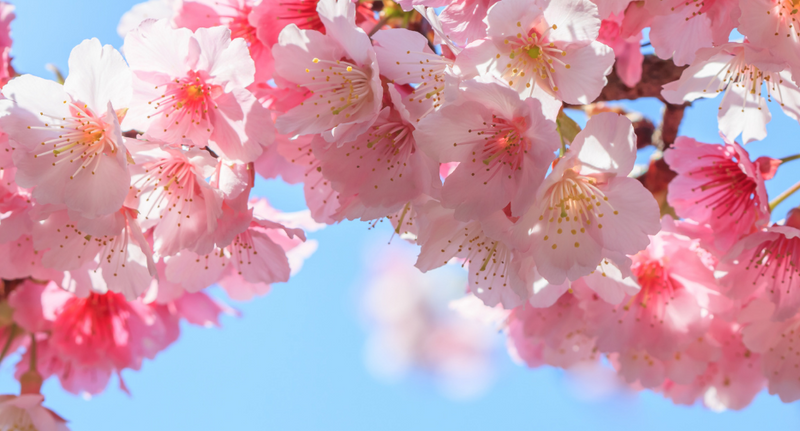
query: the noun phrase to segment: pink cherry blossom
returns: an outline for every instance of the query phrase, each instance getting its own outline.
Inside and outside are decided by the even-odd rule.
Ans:
[[[511,264],[513,241],[509,236],[512,223],[502,211],[498,211],[481,221],[461,222],[454,218],[453,210],[444,209],[438,201],[430,201],[423,206],[418,216],[420,252],[416,265],[421,271],[426,272],[444,265],[454,258],[463,259],[464,265],[469,264],[469,289],[488,306],[500,304],[509,309],[521,304],[527,299],[527,293],[522,283],[512,269]]]
[[[138,145],[134,158],[136,164],[132,169],[132,192],[139,203],[138,208],[144,227],[148,228],[155,224],[154,237],[154,250],[158,256],[172,255],[184,249],[203,254],[210,252],[214,245],[214,237],[218,224],[218,220],[223,214],[222,204],[223,198],[222,193],[209,185],[205,179],[214,173],[217,162],[207,151],[188,147],[188,150],[155,143],[147,144],[142,143]]]
[[[279,35],[283,28],[292,24],[303,30],[314,30],[324,34],[326,30],[324,20],[320,15],[318,5],[321,0],[298,0],[286,2],[262,1],[255,5],[248,19],[251,24],[257,28],[257,36],[263,45],[267,47],[273,47],[279,40]],[[375,24],[374,13],[366,4],[351,0],[355,7],[355,22],[359,25],[368,25],[364,28],[370,28]]]
[[[794,11],[798,6],[791,0],[740,0],[739,4],[741,11],[741,16],[739,20],[738,31],[756,46],[770,49],[776,56],[789,62],[793,74],[800,73],[800,56],[796,53],[800,44],[800,37],[797,33],[796,28],[797,23]]]
[[[674,63],[680,66],[692,63],[698,50],[727,42],[731,32],[738,24],[739,17],[741,13],[738,0],[707,0],[700,3],[681,0],[648,0],[645,4],[654,15],[651,27],[650,38],[656,54],[661,58],[666,59],[672,58]]]
[[[800,244],[800,231],[794,222],[785,226],[774,225],[746,236],[733,246],[726,257],[721,260],[717,270],[725,276],[720,280],[721,289],[733,300],[745,300],[753,296],[769,300],[776,306],[773,318],[777,320],[785,320],[796,315],[800,309],[800,268],[800,254],[794,251]]]
[[[255,68],[244,39],[231,39],[231,31],[224,27],[202,28],[193,33],[187,29],[172,29],[167,20],[147,20],[126,36],[123,50],[134,74],[134,95],[130,110],[123,123],[126,129],[135,129],[153,138],[174,144],[187,139],[200,148],[207,146],[219,156],[231,162],[244,163],[253,161],[262,153],[262,146],[271,144],[274,136],[269,113],[246,87],[253,83]]]
[[[14,77],[14,70],[10,63],[11,58],[10,55],[12,45],[12,41],[10,35],[10,27],[11,23],[16,17],[14,12],[15,8],[13,5],[5,2],[0,2],[0,60],[0,88],[9,80]]]
[[[487,14],[491,7],[499,1],[497,0],[454,0],[441,12],[440,17],[443,31],[447,34],[449,39],[460,45],[465,45],[470,42],[476,41],[486,37],[487,27],[486,20]],[[428,6],[437,7],[434,5],[428,4]]]
[[[541,104],[537,99],[520,100],[514,92],[498,84],[470,81],[464,83],[458,102],[444,107],[423,119],[413,134],[419,147],[438,162],[461,162],[447,179],[442,190],[443,205],[456,210],[455,215],[459,220],[478,219],[500,210],[511,203],[511,213],[517,215],[522,214],[531,204],[536,190],[542,180],[559,142],[554,122],[547,120]]]
[[[767,224],[770,216],[764,179],[754,163],[750,161],[748,153],[737,143],[726,140],[724,145],[704,144],[687,137],[679,137],[671,148],[665,152],[665,160],[678,175],[669,185],[668,201],[679,216],[691,219],[702,224],[708,224],[716,233],[714,241],[718,249],[726,250],[740,238]]]
[[[212,27],[221,25],[230,29],[232,39],[241,38],[245,40],[256,68],[255,77],[255,82],[265,82],[270,79],[273,68],[273,61],[271,53],[271,46],[263,44],[257,36],[257,27],[263,17],[255,11],[259,8],[256,0],[186,0],[179,3],[180,7],[176,12],[173,18],[173,22],[176,27],[183,27],[194,31],[203,27]]]
[[[59,431],[69,431],[65,420],[52,411],[42,406],[45,397],[40,394],[24,394],[19,396],[11,395],[0,395],[0,429],[7,430]]]
[[[524,0],[502,0],[494,5],[487,14],[488,34],[486,39],[473,42],[459,54],[456,64],[467,77],[479,75],[496,77],[524,97],[529,97],[534,94],[549,95],[558,100],[575,104],[591,103],[600,93],[613,66],[614,56],[610,48],[596,41],[601,23],[597,13],[597,7],[588,0],[546,1],[541,5]]]
[[[348,0],[320,0],[317,6],[320,18],[326,29],[325,35],[315,30],[303,30],[293,23],[282,29],[278,43],[273,48],[273,55],[276,61],[275,78],[278,84],[310,90],[308,99],[278,118],[276,125],[281,134],[311,134],[322,133],[326,140],[341,145],[354,139],[365,132],[377,118],[383,98],[383,94],[375,52],[368,36],[355,24],[356,6]]]
[[[752,351],[761,354],[761,370],[768,383],[769,394],[777,394],[783,402],[792,402],[800,399],[800,364],[797,353],[800,342],[797,334],[800,327],[800,315],[795,315],[782,322],[775,321],[773,317],[777,312],[775,304],[765,299],[755,299],[744,308],[739,316],[739,322],[745,326],[742,330],[744,344]]]
[[[172,19],[181,3],[181,0],[150,0],[136,4],[122,16],[117,27],[117,33],[121,38],[125,38],[128,33],[136,28],[144,21],[150,19]]]
[[[601,27],[599,32],[598,41],[607,45],[613,49],[615,57],[615,71],[623,83],[627,86],[632,88],[640,81],[642,73],[642,63],[644,59],[640,46],[642,38],[641,32],[629,37],[623,37],[622,31],[624,14],[616,15],[612,14],[602,21]]]
[[[364,206],[390,208],[392,213],[421,194],[431,195],[433,188],[439,186],[438,164],[417,146],[414,134],[416,124],[410,112],[417,104],[408,100],[391,84],[387,87],[393,101],[392,106],[385,107],[376,121],[368,131],[351,142],[340,147],[326,142],[320,137],[315,138],[311,143],[314,154],[319,161],[323,176],[331,181],[333,189],[345,196],[357,195]]]
[[[398,85],[417,84],[411,91],[411,95],[404,95],[403,102],[407,107],[409,113],[413,114],[412,124],[416,124],[426,115],[443,104],[445,92],[457,91],[457,79],[452,78],[452,69],[454,60],[434,53],[428,45],[428,41],[425,37],[418,33],[403,29],[379,30],[372,38],[381,73]],[[416,106],[409,106],[411,101]]]
[[[130,72],[121,55],[109,45],[101,46],[97,39],[83,41],[70,54],[70,73],[63,85],[28,75],[15,79],[3,88],[4,100],[0,100],[0,126],[19,145],[14,155],[17,171],[15,181],[22,187],[33,188],[33,198],[40,204],[63,205],[87,218],[94,218],[113,213],[121,208],[131,179],[127,169],[126,149],[118,119],[118,111],[127,107],[131,96]]]
[[[306,240],[303,229],[288,227],[276,222],[254,217],[245,231],[238,234],[229,245],[216,247],[207,255],[200,255],[184,250],[166,259],[166,276],[168,281],[181,284],[188,292],[196,292],[215,282],[219,281],[233,299],[247,300],[256,295],[262,295],[268,292],[270,284],[288,281],[291,269],[286,253]]]
[[[526,305],[516,307],[511,313],[508,319],[508,342],[512,357],[517,357],[530,367],[538,367],[544,364],[566,368],[581,362],[596,361],[599,357],[595,344],[595,338],[591,335],[578,300],[574,295],[569,294],[560,297],[550,308],[537,308]]]
[[[586,126],[575,138],[566,156],[560,159],[539,189],[530,210],[521,218],[516,229],[519,234],[528,235],[530,252],[542,277],[553,284],[560,284],[566,279],[573,281],[594,271],[605,257],[622,268],[628,263],[624,255],[632,255],[645,248],[649,242],[648,236],[659,232],[659,211],[657,203],[638,181],[627,177],[634,164],[636,146],[634,132],[629,119],[613,113],[601,113],[590,118]]]
[[[658,390],[678,404],[693,404],[698,398],[709,408],[718,412],[727,409],[740,410],[748,406],[765,385],[765,379],[761,371],[761,356],[744,346],[741,325],[725,322],[720,319],[714,319],[706,336],[710,343],[718,344],[722,353],[717,360],[708,364],[706,371],[689,384],[681,384],[668,380]]]
[[[132,300],[136,299],[150,286],[151,278],[157,274],[150,245],[145,238],[137,221],[135,211],[126,207],[114,214],[93,220],[79,219],[73,220],[65,210],[54,213],[34,229],[34,237],[35,249],[45,251],[41,261],[44,266],[62,271],[73,271],[72,278],[80,274],[79,279],[96,292],[104,293],[108,290],[124,294],[127,299]],[[87,288],[78,290],[88,292]]]
[[[766,126],[772,117],[766,102],[774,99],[779,103],[785,114],[800,122],[800,91],[793,81],[792,75],[787,70],[783,59],[772,56],[766,48],[759,48],[749,43],[740,43],[730,42],[715,48],[700,49],[694,62],[682,74],[679,80],[665,85],[662,94],[667,101],[674,104],[693,101],[697,99],[715,97],[720,93],[724,93],[718,114],[719,127],[728,139],[734,140],[741,134],[745,144],[765,138],[767,133]]]
[[[670,362],[683,359],[695,362],[693,377],[704,371],[703,363],[708,362],[705,349],[691,349],[692,343],[706,331],[711,319],[706,311],[709,306],[708,297],[716,294],[716,285],[712,269],[706,266],[699,251],[697,242],[683,236],[663,231],[652,238],[649,246],[632,257],[632,279],[640,289],[634,295],[627,295],[615,305],[602,301],[595,295],[588,298],[582,305],[586,311],[586,318],[593,333],[597,338],[597,345],[601,352],[619,352],[622,368],[630,367],[626,378],[631,382],[642,377],[636,369],[636,361],[642,361],[645,355],[661,361],[666,377],[670,375],[670,367],[683,367]],[[646,386],[652,387],[661,383],[664,379],[651,375]]]

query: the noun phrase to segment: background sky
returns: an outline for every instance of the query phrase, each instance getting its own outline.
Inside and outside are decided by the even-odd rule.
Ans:
[[[779,430],[800,428],[800,404],[784,404],[764,391],[745,412],[714,413],[699,406],[676,406],[654,393],[620,394],[599,400],[586,401],[587,388],[571,383],[560,370],[548,369],[532,370],[513,364],[505,353],[498,354],[497,382],[480,398],[456,402],[442,396],[429,381],[419,376],[394,384],[380,383],[369,374],[362,361],[366,334],[359,316],[358,302],[366,251],[379,252],[392,234],[384,222],[381,229],[368,230],[365,223],[343,223],[309,235],[320,242],[318,251],[307,261],[302,271],[288,283],[274,286],[271,294],[248,303],[233,303],[243,316],[223,318],[223,329],[206,329],[184,325],[181,339],[140,370],[122,372],[132,396],[119,390],[115,379],[103,394],[90,399],[69,395],[52,378],[43,386],[47,405],[69,420],[72,431],[183,430],[273,430],[546,429],[589,428],[597,430],[649,430],[702,429],[749,430],[760,427]],[[115,31],[120,16],[137,1],[127,0],[17,0],[17,18],[13,25],[13,64],[18,71],[51,78],[44,64],[55,63],[65,74],[70,50],[84,39],[95,37],[118,48],[122,42]],[[768,140],[747,145],[753,159],[765,153],[777,157],[798,153],[798,124],[781,114],[778,106],[773,104]],[[718,101],[698,102],[688,111],[680,132],[704,142],[720,142],[715,121]],[[303,209],[302,189],[275,181],[260,183],[255,191],[281,210],[292,211]],[[767,184],[772,197],[800,179],[800,160],[781,169],[776,179]],[[5,361],[0,372],[0,393],[16,393],[19,385],[10,377],[14,361]],[[661,104],[645,100],[624,105],[659,120]],[[800,204],[800,195],[786,201],[774,214],[780,219],[792,205]]]

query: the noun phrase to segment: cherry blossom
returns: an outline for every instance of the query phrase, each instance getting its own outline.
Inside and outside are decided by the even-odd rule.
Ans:
[[[687,137],[679,137],[672,148],[665,153],[665,159],[672,169],[679,174],[670,184],[668,198],[669,202],[680,216],[708,225],[719,234],[715,236],[715,243],[719,249],[726,250],[740,238],[767,224],[769,219],[768,201],[763,177],[757,166],[750,161],[748,153],[737,143],[726,140],[724,145],[704,144]]]
[[[558,161],[539,189],[530,210],[522,216],[516,231],[529,237],[531,254],[542,277],[554,284],[561,284],[565,279],[574,280],[593,272],[605,257],[623,268],[627,262],[625,255],[635,254],[646,247],[649,242],[648,236],[659,232],[657,205],[648,192],[635,180],[626,177],[633,167],[635,155],[635,139],[630,120],[614,113],[603,113],[592,117],[573,142],[567,155]]]
[[[153,138],[174,144],[186,138],[200,148],[207,146],[219,156],[232,162],[245,163],[255,160],[262,153],[262,146],[271,144],[274,136],[269,114],[246,87],[253,83],[255,67],[244,39],[231,40],[230,30],[223,27],[201,28],[193,33],[187,29],[172,29],[167,20],[147,20],[126,36],[123,50],[134,74],[134,95],[130,110],[123,124],[125,128],[138,130]]]
[[[445,182],[442,191],[444,206],[456,209],[455,216],[458,220],[479,219],[510,204],[512,214],[520,215],[530,206],[536,189],[541,182],[559,142],[554,122],[548,120],[541,103],[535,99],[520,100],[515,93],[499,84],[470,81],[463,83],[458,102],[446,106],[424,118],[413,133],[419,147],[438,162],[461,162]]]
[[[609,47],[596,41],[601,24],[595,5],[587,0],[547,1],[542,6],[523,0],[501,0],[490,9],[486,19],[488,24],[487,38],[470,44],[459,56],[456,63],[466,76],[494,76],[526,98],[535,94],[548,95],[568,103],[583,104],[593,101],[599,94],[613,65],[614,54]]]
[[[82,42],[70,54],[70,73],[63,85],[29,75],[22,76],[3,87],[4,100],[0,100],[0,126],[19,146],[14,155],[17,170],[15,182],[25,188],[34,188],[32,196],[40,204],[61,205],[88,218],[103,216],[119,210],[125,198],[130,180],[128,169],[127,150],[120,129],[119,118],[128,106],[131,97],[130,72],[121,55],[109,45],[102,46],[96,38]]]
[[[315,30],[305,30],[292,23],[282,30],[278,42],[272,49],[276,64],[276,82],[289,86],[307,89],[310,93],[308,99],[278,118],[276,125],[279,132],[286,134],[310,134],[321,133],[327,141],[342,144],[352,141],[367,130],[377,118],[383,97],[376,57],[368,36],[355,24],[356,6],[348,0],[321,0],[318,4],[319,17],[326,29],[325,35]]]
[[[732,42],[713,48],[699,49],[695,62],[683,72],[679,80],[665,85],[662,94],[667,101],[677,104],[694,101],[699,98],[715,97],[720,93],[724,93],[720,106],[718,117],[720,130],[729,140],[734,140],[741,134],[745,144],[757,140],[763,140],[767,133],[766,126],[772,117],[766,102],[775,99],[787,115],[800,122],[800,90],[795,84],[782,59],[772,56],[767,49],[760,49],[748,43],[736,43]]]

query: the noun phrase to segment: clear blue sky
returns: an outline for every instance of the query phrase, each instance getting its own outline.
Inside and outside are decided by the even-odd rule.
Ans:
[[[299,274],[287,284],[276,285],[268,296],[243,304],[234,304],[244,315],[240,318],[224,317],[222,330],[184,326],[180,340],[152,361],[146,362],[141,370],[123,372],[132,397],[121,392],[114,381],[104,394],[87,401],[64,392],[55,380],[46,382],[44,389],[48,405],[69,420],[74,431],[207,430],[406,430],[540,429],[649,430],[703,429],[750,430],[760,427],[778,430],[800,428],[800,404],[786,405],[763,392],[746,412],[713,413],[700,407],[677,407],[651,392],[590,402],[580,401],[568,387],[562,373],[553,369],[529,370],[515,365],[501,354],[498,382],[481,398],[457,403],[441,396],[431,384],[419,378],[391,385],[375,381],[366,371],[362,359],[365,334],[358,317],[358,291],[365,247],[389,238],[386,229],[368,230],[365,224],[347,223],[312,234],[321,246]],[[43,65],[53,62],[65,72],[70,49],[86,38],[94,37],[118,47],[122,44],[114,31],[119,18],[136,0],[19,0],[14,32],[14,64],[18,71],[50,77]],[[768,141],[747,145],[754,158],[773,148],[772,156],[783,156],[800,151],[797,137],[800,126],[781,114],[775,105]],[[701,102],[689,110],[681,132],[705,142],[721,142],[716,131],[716,102]],[[282,210],[300,210],[303,206],[301,189],[273,182],[260,184],[257,191]],[[768,188],[774,195],[800,179],[797,169],[783,169]],[[12,364],[7,360],[0,371],[0,394],[19,390],[11,378]],[[656,101],[644,101],[629,105],[657,119],[660,106]],[[775,214],[782,216],[790,206],[800,204],[800,197],[786,201]]]

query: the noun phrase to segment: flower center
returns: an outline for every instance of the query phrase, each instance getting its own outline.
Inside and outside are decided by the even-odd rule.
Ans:
[[[119,148],[111,133],[112,127],[89,109],[86,105],[82,106],[76,103],[68,103],[71,116],[58,118],[44,114],[39,114],[45,117],[49,117],[52,122],[48,122],[41,126],[28,126],[28,129],[46,130],[59,132],[59,137],[47,140],[41,143],[46,149],[34,155],[35,158],[53,155],[52,167],[65,162],[73,163],[79,162],[75,172],[70,176],[70,180],[89,167],[93,176],[101,160],[101,156],[114,154]]]
[[[0,408],[0,431],[37,431],[28,413],[25,409],[19,408],[15,406],[4,406]]]
[[[203,78],[196,72],[192,71],[185,78],[173,80],[156,88],[164,88],[164,92],[157,98],[147,103],[154,107],[155,112],[147,116],[150,118],[155,115],[162,115],[173,120],[175,125],[180,125],[188,121],[190,125],[197,124],[207,119],[209,107],[216,107],[212,99],[220,91],[219,87],[206,84]]]
[[[631,269],[633,274],[641,288],[640,292],[630,301],[635,302],[641,307],[646,308],[649,301],[660,299],[662,303],[668,301],[673,297],[675,290],[681,286],[673,282],[668,273],[658,261],[654,260],[649,260],[644,262],[635,262]]]
[[[518,88],[524,83],[526,88],[531,88],[537,80],[547,86],[553,91],[559,91],[553,75],[556,71],[555,67],[563,67],[570,70],[570,65],[563,62],[560,58],[567,55],[566,50],[558,49],[554,43],[548,41],[547,35],[551,30],[556,29],[556,24],[548,27],[542,33],[532,28],[526,35],[520,32],[513,36],[507,37],[503,42],[512,49],[508,54],[508,61],[503,69],[502,76],[511,87]],[[501,55],[497,53],[497,61],[502,62]],[[516,26],[522,26],[519,21]]]
[[[692,188],[692,192],[700,192],[704,195],[694,203],[703,204],[707,208],[711,208],[718,219],[725,217],[734,217],[737,223],[751,210],[756,210],[759,204],[759,200],[756,193],[757,185],[753,179],[746,175],[737,162],[728,157],[714,154],[701,156],[703,158],[712,158],[712,162],[687,174],[695,177],[699,176],[706,179],[704,183],[696,187]]]
[[[328,104],[332,115],[339,115],[344,113],[345,118],[349,118],[351,114],[357,112],[363,104],[369,101],[372,89],[370,83],[371,71],[365,70],[356,65],[342,60],[332,61],[313,58],[314,66],[305,70],[311,75],[312,83],[300,85],[308,88],[313,95],[305,103]]]

